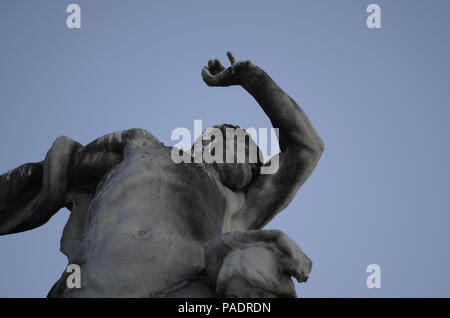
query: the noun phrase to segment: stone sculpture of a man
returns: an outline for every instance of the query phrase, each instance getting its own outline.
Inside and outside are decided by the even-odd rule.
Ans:
[[[110,134],[83,146],[67,137],[58,137],[42,162],[25,164],[0,176],[0,235],[15,233],[32,229],[45,224],[59,209],[67,207],[71,212],[61,240],[61,250],[67,257],[70,264],[77,264],[81,270],[81,288],[67,288],[65,272],[49,293],[50,297],[239,297],[294,297],[295,292],[289,283],[283,287],[279,283],[293,276],[305,282],[311,268],[311,262],[292,241],[279,231],[267,231],[261,230],[276,214],[285,208],[314,169],[323,151],[323,143],[303,111],[263,70],[249,61],[239,62],[228,52],[231,66],[225,69],[218,60],[211,60],[202,70],[203,79],[208,86],[241,86],[254,97],[279,132],[280,153],[278,170],[272,174],[262,174],[263,163],[259,162],[231,163],[175,163],[171,156],[173,148],[165,146],[149,133],[139,128]],[[208,142],[202,141],[202,149],[209,152]],[[225,128],[237,126],[215,126],[226,134]],[[252,270],[259,275],[257,279],[250,275]],[[246,139],[245,150],[252,140]]]

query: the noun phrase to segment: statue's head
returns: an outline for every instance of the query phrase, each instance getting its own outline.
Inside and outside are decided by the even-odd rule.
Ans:
[[[259,169],[262,164],[262,154],[259,148],[250,135],[244,129],[234,125],[226,124],[212,126],[202,132],[202,136],[197,139],[192,147],[192,152],[193,156],[202,156],[204,164],[209,164],[219,175],[222,183],[229,188],[235,191],[243,189],[250,183],[253,177],[259,173]]]

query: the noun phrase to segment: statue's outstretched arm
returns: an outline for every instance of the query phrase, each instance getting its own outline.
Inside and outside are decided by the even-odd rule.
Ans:
[[[70,208],[74,194],[81,192],[94,193],[96,186],[107,172],[121,162],[124,155],[125,147],[134,143],[143,144],[151,142],[157,142],[156,138],[144,130],[140,129],[131,129],[117,132],[106,135],[95,140],[84,147],[76,141],[64,136],[56,139],[43,161],[35,163],[27,163],[0,176],[0,235],[16,233],[32,229],[44,224],[59,210],[64,207]]]
[[[67,137],[58,137],[55,141],[42,162],[25,164],[0,176],[0,235],[14,233],[24,231],[35,228],[45,223],[59,210],[66,205],[65,198],[68,186],[67,171],[72,153],[81,147],[81,145]]]
[[[240,215],[240,222],[245,229],[260,229],[279,212],[286,207],[300,187],[310,175],[315,167],[323,151],[324,146],[322,140],[318,135],[304,112],[293,99],[274,82],[267,73],[250,61],[236,62],[232,54],[227,53],[232,66],[225,69],[218,60],[209,61],[208,66],[203,68],[202,75],[205,82],[210,86],[221,86],[240,85],[254,97],[269,118],[273,126],[279,129],[279,142],[281,152],[276,159],[279,165],[275,173],[271,174],[260,174],[254,179],[248,188],[246,195],[247,208],[244,215]]]

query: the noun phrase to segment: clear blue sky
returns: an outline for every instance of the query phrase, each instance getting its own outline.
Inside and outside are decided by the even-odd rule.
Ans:
[[[41,161],[56,136],[66,135],[84,144],[106,133],[135,127],[144,128],[171,146],[170,132],[177,127],[193,128],[193,119],[202,119],[205,126],[221,123],[234,123],[244,127],[270,127],[270,123],[253,99],[241,88],[209,88],[201,81],[200,70],[210,57],[225,60],[225,50],[232,50],[238,59],[250,59],[263,68],[303,107],[326,143],[326,150],[318,167],[291,204],[267,227],[283,230],[296,241],[315,263],[310,280],[298,287],[299,295],[305,297],[369,297],[450,296],[450,223],[449,168],[450,106],[450,2],[446,0],[422,1],[332,1],[233,1],[135,1],[73,0],[82,8],[82,29],[70,30],[65,26],[67,0],[40,1],[0,0],[0,174],[25,162]],[[60,237],[69,212],[63,209],[45,225],[33,231],[0,237],[0,297],[43,297],[66,267],[65,257],[58,251]],[[378,3],[382,10],[382,29],[370,30],[365,26],[367,4]],[[366,288],[366,266],[372,263],[381,265],[382,287],[375,290]]]

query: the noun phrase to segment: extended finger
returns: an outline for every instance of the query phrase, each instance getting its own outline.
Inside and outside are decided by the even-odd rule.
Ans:
[[[235,64],[236,60],[233,54],[229,51],[226,53],[229,60],[232,66]]]

